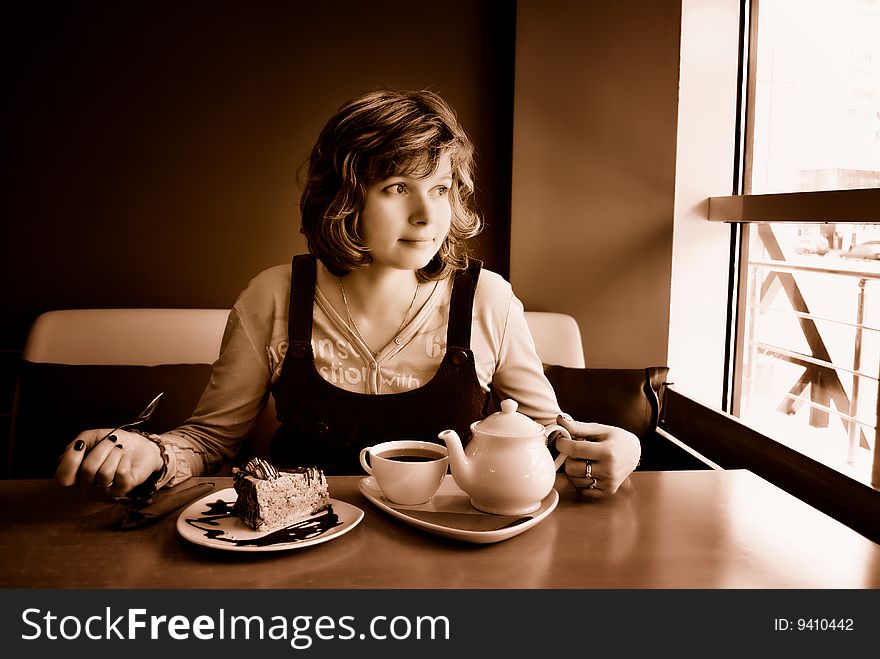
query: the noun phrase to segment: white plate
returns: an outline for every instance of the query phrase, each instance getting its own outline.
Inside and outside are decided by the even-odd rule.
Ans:
[[[316,513],[305,519],[290,526],[268,531],[256,531],[245,525],[231,509],[238,496],[232,487],[208,494],[182,511],[177,521],[177,530],[186,539],[199,545],[233,551],[260,552],[295,549],[315,545],[339,537],[354,528],[365,514],[360,508],[339,500],[329,499],[330,509]]]
[[[554,489],[542,500],[540,508],[526,516],[531,518],[515,525],[496,530],[465,530],[433,523],[407,515],[407,510],[455,513],[465,513],[477,515],[490,515],[476,509],[471,505],[469,496],[459,488],[451,475],[447,474],[434,497],[424,504],[416,506],[400,506],[387,500],[373,477],[366,477],[358,482],[359,490],[368,500],[387,513],[409,524],[438,535],[458,540],[475,543],[492,543],[506,540],[522,533],[538,524],[554,510],[559,500],[558,492]]]

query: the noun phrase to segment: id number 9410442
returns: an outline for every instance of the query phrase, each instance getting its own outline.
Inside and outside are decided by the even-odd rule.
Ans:
[[[774,618],[774,631],[854,631],[854,620],[850,618],[800,618],[796,619],[780,618]]]

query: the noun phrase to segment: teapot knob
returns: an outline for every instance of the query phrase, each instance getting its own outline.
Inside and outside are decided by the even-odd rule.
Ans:
[[[515,400],[511,399],[506,399],[501,402],[500,406],[502,413],[511,414],[516,413],[518,404]]]

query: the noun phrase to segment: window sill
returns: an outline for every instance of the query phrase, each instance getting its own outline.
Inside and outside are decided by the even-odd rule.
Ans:
[[[880,488],[859,481],[818,462],[750,428],[731,415],[711,408],[671,388],[666,391],[661,429],[723,469],[747,469],[860,533],[875,542],[880,543]]]

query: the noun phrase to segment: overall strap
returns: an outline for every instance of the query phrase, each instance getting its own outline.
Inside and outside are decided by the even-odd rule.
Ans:
[[[482,266],[482,261],[471,259],[467,269],[456,273],[452,288],[447,335],[447,345],[469,350],[470,346],[472,321],[473,301],[476,286]]]
[[[312,330],[314,300],[316,280],[316,258],[310,254],[301,254],[294,257],[292,263],[289,313],[288,322],[288,339],[291,344],[310,345]]]

